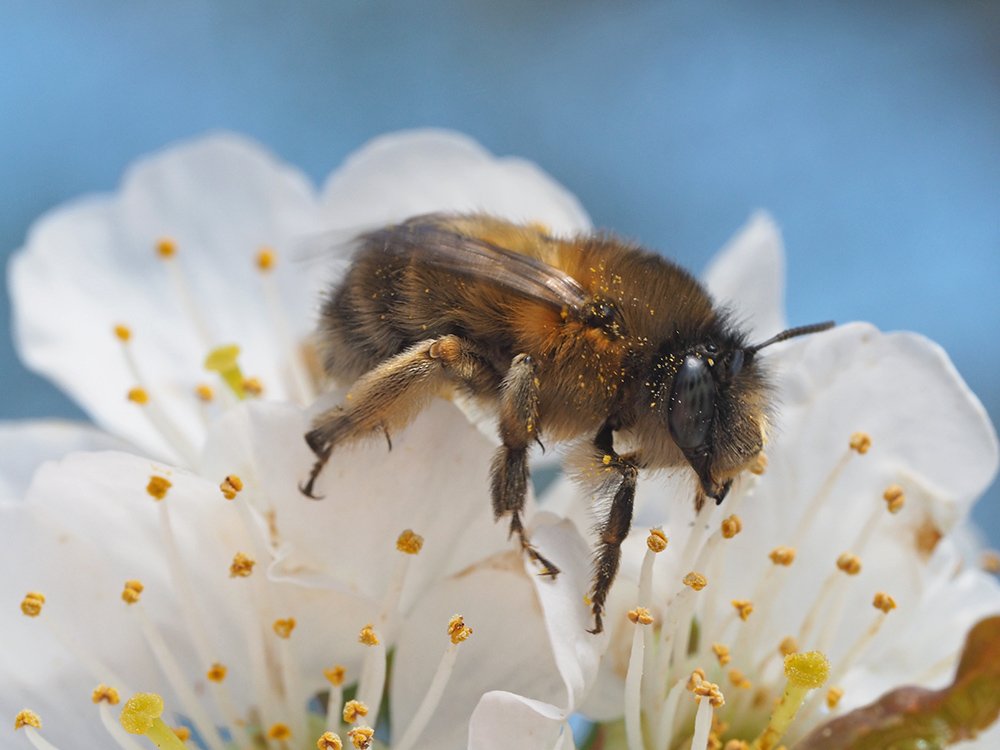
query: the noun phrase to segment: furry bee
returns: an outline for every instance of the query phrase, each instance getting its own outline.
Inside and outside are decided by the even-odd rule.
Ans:
[[[760,454],[770,410],[768,379],[755,355],[768,344],[831,327],[832,322],[791,329],[752,346],[692,275],[670,261],[612,236],[593,234],[568,239],[551,236],[541,226],[516,224],[485,215],[428,214],[359,236],[351,268],[323,300],[319,336],[323,365],[333,380],[355,382],[346,404],[320,414],[305,437],[317,459],[301,491],[312,498],[316,480],[335,447],[383,431],[386,437],[409,422],[434,396],[461,391],[496,411],[501,442],[491,466],[491,495],[495,519],[510,516],[510,533],[547,576],[560,572],[528,539],[521,519],[529,478],[527,452],[532,441],[578,441],[584,463],[614,480],[610,485],[610,509],[599,525],[591,601],[595,633],[601,632],[606,597],[619,567],[620,547],[630,528],[638,469],[689,466],[697,480],[695,502],[699,509],[707,497],[722,503],[734,478]]]

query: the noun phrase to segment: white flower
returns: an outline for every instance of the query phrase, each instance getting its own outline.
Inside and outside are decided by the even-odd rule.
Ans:
[[[781,652],[818,650],[830,657],[828,687],[811,693],[790,732],[792,741],[826,719],[870,702],[900,684],[944,683],[950,677],[967,630],[982,617],[1000,612],[1000,588],[992,576],[964,568],[948,534],[966,517],[973,501],[990,482],[997,468],[997,438],[983,410],[938,346],[912,333],[883,334],[866,324],[851,324],[775,347],[767,353],[781,407],[776,431],[770,436],[758,475],[745,475],[721,506],[694,513],[692,484],[684,472],[640,479],[633,532],[625,545],[623,565],[607,611],[611,639],[596,688],[580,709],[598,721],[623,719],[628,748],[703,748],[710,739],[752,741],[763,729],[785,683]],[[725,252],[708,277],[712,290],[758,324],[758,334],[765,337],[783,326],[777,293],[739,300],[739,290],[773,289],[780,278],[780,240],[770,220],[758,216]],[[581,518],[580,490],[566,479],[547,497],[545,506]],[[703,669],[704,688],[717,683],[726,703],[693,700],[689,681],[694,670]],[[652,528],[660,528],[670,544],[657,554],[646,544]]]

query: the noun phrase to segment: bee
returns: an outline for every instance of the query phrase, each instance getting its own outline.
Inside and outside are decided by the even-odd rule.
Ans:
[[[381,432],[387,437],[410,421],[433,397],[460,392],[490,408],[498,417],[500,443],[489,471],[494,518],[510,517],[510,533],[546,576],[560,571],[528,539],[522,519],[529,478],[527,455],[531,443],[576,441],[581,470],[603,476],[611,505],[599,524],[591,597],[594,633],[602,632],[605,601],[620,564],[620,547],[630,528],[638,470],[688,466],[696,478],[695,504],[699,510],[708,497],[721,504],[736,476],[760,454],[771,410],[770,387],[757,353],[769,344],[832,327],[830,322],[790,329],[754,346],[691,274],[662,257],[610,235],[588,234],[568,239],[553,236],[540,226],[516,224],[486,215],[427,214],[360,235],[350,270],[323,298],[318,339],[325,371],[336,381],[355,381],[345,404],[319,414],[305,438],[317,459],[301,492],[313,498],[315,482],[335,447]]]

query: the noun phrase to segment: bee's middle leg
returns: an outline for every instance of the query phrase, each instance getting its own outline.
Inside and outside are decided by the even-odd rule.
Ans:
[[[543,568],[543,574],[555,577],[560,570],[537,551],[527,538],[521,517],[526,497],[529,478],[527,448],[531,442],[538,439],[538,390],[535,365],[530,355],[520,354],[514,358],[501,386],[499,433],[503,443],[494,456],[491,471],[491,492],[495,519],[499,519],[510,513],[510,536],[517,535],[524,552]]]

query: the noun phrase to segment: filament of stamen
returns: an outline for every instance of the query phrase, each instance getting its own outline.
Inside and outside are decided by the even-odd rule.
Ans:
[[[708,746],[709,736],[711,731],[713,715],[713,709],[711,701],[707,698],[702,698],[699,703],[695,719],[694,733],[692,739],[691,750],[702,750]]]
[[[186,313],[205,349],[211,348],[214,338],[210,335],[208,325],[200,309],[195,303],[185,276],[179,265],[176,249],[167,255],[158,250],[158,254],[167,268],[169,279],[182,310]],[[169,240],[161,240],[157,247],[163,247],[165,242],[173,242]]]
[[[813,496],[804,510],[797,527],[792,536],[791,546],[798,548],[803,548],[805,538],[811,529],[812,523],[819,514],[820,509],[824,507],[836,483],[857,451],[849,449],[844,452],[820,486],[819,490]]]
[[[59,750],[59,748],[42,737],[38,731],[33,727],[29,726],[24,727],[25,734],[32,746],[38,750]]]
[[[647,541],[647,549],[644,555],[639,580],[639,607],[629,613],[629,617],[635,624],[625,686],[625,725],[627,742],[629,750],[642,750],[643,742],[641,725],[642,679],[645,668],[645,653],[652,644],[652,631],[648,626],[653,621],[645,607],[650,603],[652,587],[653,564],[658,550],[665,549],[665,543],[661,546],[663,533],[652,533]]]
[[[326,721],[326,726],[333,727],[338,727],[341,720],[341,707],[343,704],[343,685],[345,677],[345,671],[343,667],[337,666],[324,671],[324,673],[331,685],[327,702]]]
[[[659,712],[659,719],[655,732],[655,748],[668,748],[673,732],[673,727],[680,699],[685,691],[686,680],[678,678],[670,688]]]

